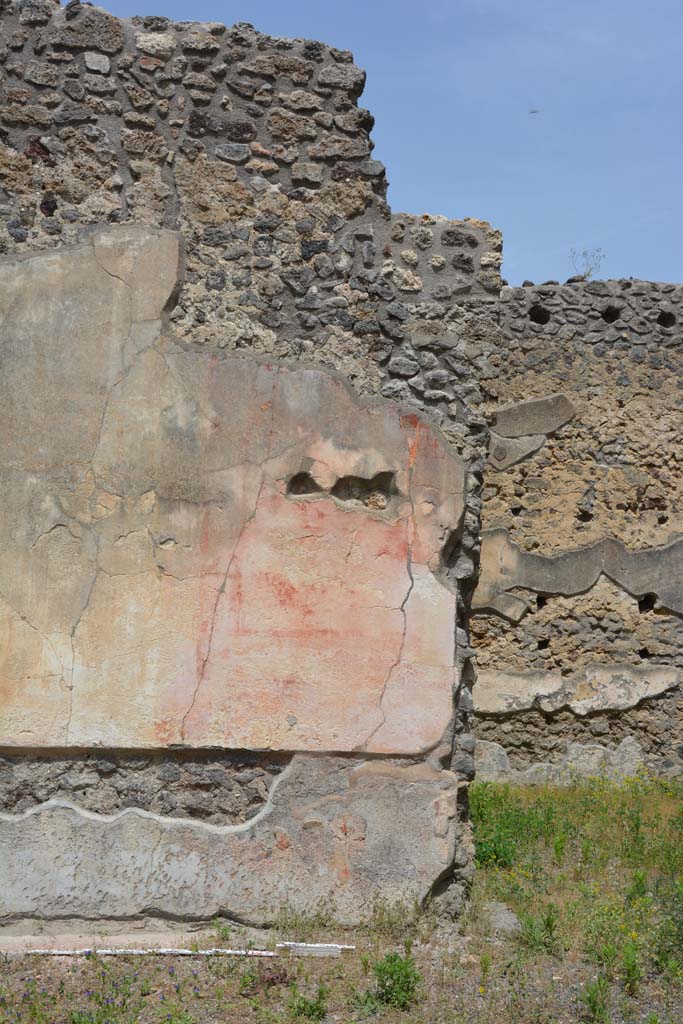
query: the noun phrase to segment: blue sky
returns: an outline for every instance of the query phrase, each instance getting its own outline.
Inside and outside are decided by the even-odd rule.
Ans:
[[[683,132],[680,125],[683,90],[683,2],[677,0],[475,0],[344,0],[99,0],[117,15],[162,13],[177,20],[249,21],[262,31],[275,35],[312,37],[351,51],[369,76],[362,102],[376,117],[374,156],[387,164],[392,208],[396,211],[479,217],[504,231],[504,274],[512,284],[566,277],[575,272],[570,250],[604,250],[599,276],[683,282]]]

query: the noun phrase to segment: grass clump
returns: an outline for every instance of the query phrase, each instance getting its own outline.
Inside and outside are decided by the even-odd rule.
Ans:
[[[561,950],[561,944],[558,932],[559,914],[557,907],[553,904],[549,904],[537,914],[527,912],[520,915],[522,925],[521,940],[526,947],[532,951],[545,952],[556,956]]]
[[[413,959],[410,954],[388,953],[373,966],[376,979],[376,989],[375,994],[379,1003],[401,1010],[407,1010],[413,1005],[420,982],[420,975]]]
[[[327,1005],[328,989],[323,985],[319,986],[315,998],[308,997],[300,992],[296,985],[292,983],[288,1005],[289,1014],[294,1019],[314,1021],[321,1021],[325,1018],[327,1011]]]
[[[360,1007],[369,1012],[377,1012],[386,1006],[402,1011],[410,1009],[414,1004],[421,981],[421,975],[410,952],[410,943],[407,943],[405,955],[395,952],[388,953],[371,966],[375,977],[375,985],[358,1000]]]
[[[601,974],[596,979],[587,982],[580,998],[584,1011],[584,1017],[592,1024],[609,1024],[610,985],[605,975]]]

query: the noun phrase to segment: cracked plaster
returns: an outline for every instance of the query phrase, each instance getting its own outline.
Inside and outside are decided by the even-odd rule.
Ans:
[[[511,592],[518,588],[553,594],[573,595],[589,590],[603,574],[632,595],[655,594],[661,607],[676,614],[683,614],[683,540],[677,540],[660,548],[631,551],[618,539],[606,538],[588,546],[549,556],[525,551],[511,540],[505,529],[485,530],[482,536],[481,572],[473,602],[474,610],[492,610],[514,622],[520,621],[529,606],[522,597]]]
[[[4,746],[205,747],[411,754],[435,748],[450,724],[455,684],[455,601],[442,554],[463,518],[464,471],[435,430],[388,402],[360,401],[338,380],[321,370],[186,349],[163,333],[162,318],[177,288],[182,261],[178,237],[171,232],[128,226],[97,231],[84,245],[0,266],[0,309],[5,339],[3,476],[8,499],[0,527],[4,551],[0,579],[6,635],[1,680],[0,741]],[[367,481],[391,473],[396,492],[388,503],[334,497],[334,482],[349,476]],[[287,493],[288,480],[305,470],[321,490],[302,496]]]
[[[113,920],[144,918],[206,920],[221,914],[248,924],[272,924],[284,903],[303,913],[323,905],[342,922],[354,923],[363,918],[379,890],[385,900],[425,899],[438,879],[448,873],[454,857],[457,783],[452,773],[436,770],[425,764],[400,767],[387,762],[296,756],[271,787],[268,802],[254,818],[244,824],[225,826],[167,817],[132,808],[113,815],[94,814],[64,800],[51,800],[20,815],[0,814],[0,909],[5,925],[48,915],[50,919]],[[386,856],[388,836],[391,840],[391,857]]]

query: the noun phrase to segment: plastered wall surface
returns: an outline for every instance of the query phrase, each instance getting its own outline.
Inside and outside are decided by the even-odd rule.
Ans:
[[[176,745],[246,749],[420,753],[437,747],[450,720],[455,679],[454,648],[455,594],[448,589],[444,549],[459,528],[464,508],[464,468],[433,430],[387,401],[360,404],[345,386],[322,371],[174,347],[157,337],[161,308],[177,283],[178,238],[141,227],[120,226],[95,233],[86,245],[9,264],[0,290],[13,312],[5,330],[3,456],[7,500],[3,517],[5,628],[10,637],[3,676],[0,742],[3,746],[145,748]],[[99,326],[108,309],[114,311],[108,336]],[[131,311],[121,324],[117,312]]]

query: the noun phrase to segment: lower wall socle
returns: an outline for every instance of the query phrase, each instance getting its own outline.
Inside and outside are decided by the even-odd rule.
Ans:
[[[399,903],[425,900],[441,878],[451,873],[456,853],[457,781],[453,775],[421,765],[410,766],[353,760],[296,756],[272,786],[268,802],[253,820],[237,826],[220,826],[165,817],[133,808],[110,816],[93,814],[65,801],[51,800],[20,815],[0,814],[0,885],[3,919],[7,923],[39,917],[55,920],[64,918],[95,922],[113,919],[166,918],[204,921],[219,915],[255,925],[272,924],[285,905],[305,914],[324,908],[340,922],[354,924],[368,914],[377,902]]]

